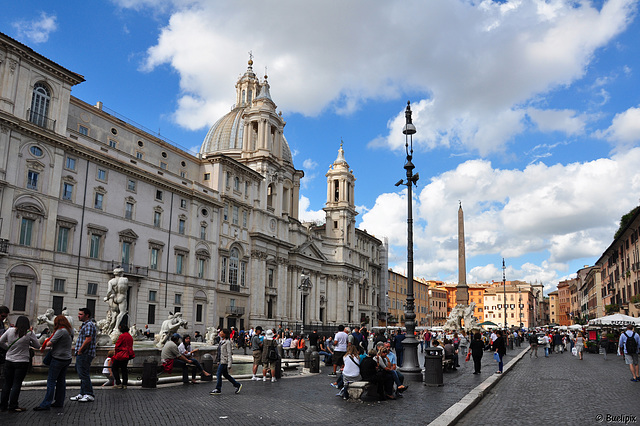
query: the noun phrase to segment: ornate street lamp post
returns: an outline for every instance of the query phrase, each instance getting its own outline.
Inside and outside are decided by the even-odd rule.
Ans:
[[[416,381],[422,381],[422,374],[418,359],[417,350],[418,342],[415,337],[415,322],[413,280],[413,229],[412,206],[412,186],[417,183],[419,177],[419,173],[413,174],[414,166],[412,162],[413,149],[412,144],[412,135],[416,133],[416,129],[412,122],[412,113],[410,107],[410,102],[408,102],[405,112],[405,118],[406,122],[403,131],[405,138],[406,160],[404,167],[406,171],[406,181],[400,180],[395,186],[406,185],[408,190],[407,195],[408,204],[407,223],[407,296],[405,308],[405,317],[406,337],[402,342],[404,349],[404,359],[403,366],[399,369],[408,379]]]
[[[305,302],[305,297],[306,293],[310,290],[311,286],[310,276],[303,272],[301,275],[301,282],[298,288],[301,290],[301,323],[302,321],[301,328],[301,335],[304,335],[304,326],[306,309]]]
[[[507,303],[506,296],[506,278],[505,271],[506,267],[505,266],[505,261],[503,257],[503,263],[502,267],[503,271],[503,284],[504,298],[503,302],[504,310],[504,328],[506,331],[507,327],[507,308],[506,301]]]

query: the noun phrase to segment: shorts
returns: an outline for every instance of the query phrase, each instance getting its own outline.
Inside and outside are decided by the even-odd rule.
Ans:
[[[276,368],[277,360],[267,360],[263,367],[266,370],[275,370]]]
[[[338,366],[342,366],[344,362],[343,358],[346,353],[346,352],[339,351],[335,351],[333,355],[333,364]]]
[[[253,364],[254,366],[258,366],[263,365],[262,358],[262,351],[260,350],[254,350],[253,353]]]
[[[625,354],[625,363],[628,365],[637,365],[639,364],[639,360],[637,352],[636,354]]]

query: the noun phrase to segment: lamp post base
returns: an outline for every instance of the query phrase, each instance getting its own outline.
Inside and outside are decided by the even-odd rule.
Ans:
[[[404,376],[407,381],[414,382],[422,382],[424,379],[422,370],[419,365],[417,349],[419,342],[413,337],[408,337],[403,340],[404,355],[403,366],[398,369]]]

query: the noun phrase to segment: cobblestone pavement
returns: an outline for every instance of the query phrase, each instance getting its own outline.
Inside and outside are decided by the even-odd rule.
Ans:
[[[603,360],[603,355],[585,353],[582,361],[567,352],[563,354],[552,354],[548,359],[543,356],[531,359],[527,354],[492,388],[484,398],[459,421],[459,425],[481,425],[508,424],[529,425],[550,424],[563,425],[636,424],[640,422],[640,382],[630,382],[632,376],[623,358],[614,354],[608,354],[608,361]]]
[[[412,424],[428,424],[494,372],[497,367],[488,351],[483,358],[483,375],[472,375],[472,362],[464,364],[457,371],[444,373],[444,387],[429,387],[417,382],[411,383],[403,398],[395,401],[377,402],[344,401],[334,395],[338,392],[329,385],[333,378],[326,376],[332,369],[322,366],[322,374],[288,376],[275,383],[241,380],[243,387],[241,393],[236,395],[229,381],[223,381],[222,394],[216,396],[208,395],[215,385],[208,383],[187,386],[180,384],[161,385],[156,389],[143,389],[131,386],[125,390],[95,388],[96,400],[91,403],[65,402],[64,408],[41,412],[31,411],[44,397],[44,388],[23,388],[19,403],[30,410],[24,413],[0,413],[0,424],[5,425],[64,425],[87,424],[97,425],[132,424],[171,425],[182,424],[197,425],[214,424],[237,425],[257,424],[264,425],[274,424],[345,423],[359,423],[365,418],[374,418],[385,424],[404,422]],[[67,398],[76,394],[78,390],[77,385],[67,388]],[[525,347],[508,352],[507,360]],[[419,353],[422,363],[424,357]]]

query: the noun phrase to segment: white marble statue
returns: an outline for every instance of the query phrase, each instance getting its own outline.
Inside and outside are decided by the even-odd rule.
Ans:
[[[455,332],[463,330],[470,332],[471,330],[479,328],[475,319],[473,316],[475,306],[475,302],[473,302],[469,305],[457,304],[452,310],[443,328]],[[464,327],[462,324],[464,319]]]
[[[107,327],[103,330],[103,334],[110,335],[114,343],[116,341],[119,334],[118,328],[124,316],[128,313],[127,308],[127,303],[128,279],[122,275],[124,275],[124,269],[118,267],[113,270],[114,278],[109,281],[107,294],[104,300],[109,306],[108,316],[109,320]]]
[[[205,340],[208,345],[213,345],[215,344],[215,340],[218,335],[218,331],[216,327],[207,327],[207,332],[205,336]]]
[[[155,337],[156,346],[161,349],[169,339],[171,335],[177,332],[180,327],[188,328],[188,322],[182,318],[182,312],[177,312],[174,314],[169,314],[168,319],[163,322],[159,333]]]

